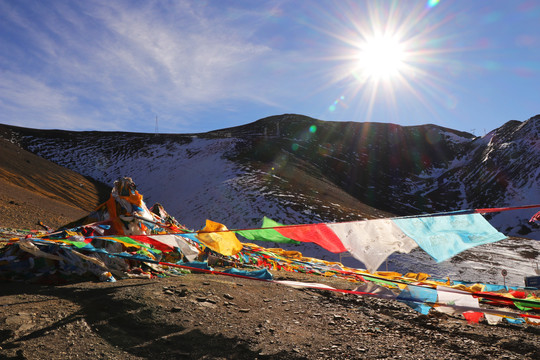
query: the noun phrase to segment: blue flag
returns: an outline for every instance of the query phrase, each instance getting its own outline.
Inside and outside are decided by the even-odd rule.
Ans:
[[[412,218],[391,219],[405,234],[413,239],[418,245],[438,262],[446,260],[463,251],[476,246],[503,240],[507,236],[497,231],[481,214],[468,214],[462,215],[433,216]]]

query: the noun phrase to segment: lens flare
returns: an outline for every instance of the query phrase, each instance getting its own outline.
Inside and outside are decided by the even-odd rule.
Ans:
[[[343,106],[346,106],[344,102],[343,101],[345,100],[345,96],[343,95],[341,96],[333,102],[333,104],[328,107],[328,109],[330,112],[334,112],[337,108],[337,105],[340,104]]]

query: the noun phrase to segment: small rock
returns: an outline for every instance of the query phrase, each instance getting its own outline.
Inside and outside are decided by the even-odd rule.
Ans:
[[[178,296],[183,297],[187,296],[188,292],[187,289],[180,289],[182,290],[177,290],[176,293]]]
[[[229,300],[231,300],[235,298],[231,295],[227,293],[226,293],[222,295],[224,296],[223,297]]]
[[[202,302],[198,302],[199,306],[210,308],[216,308],[216,305],[210,302],[206,301]]]
[[[244,313],[246,313],[250,311],[250,309],[246,308],[244,309],[240,309],[237,311]]]

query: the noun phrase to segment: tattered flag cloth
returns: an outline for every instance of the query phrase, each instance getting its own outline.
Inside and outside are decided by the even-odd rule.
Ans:
[[[124,177],[115,181],[109,199],[105,202],[101,204],[88,215],[64,226],[60,230],[72,230],[90,235],[143,235],[174,233],[182,232],[187,229],[180,224],[171,216],[166,212],[160,204],[155,204],[149,211],[143,199],[143,195],[136,190],[136,186],[132,179],[128,177]],[[103,226],[107,226],[101,229],[97,226]]]
[[[399,295],[395,300],[401,301],[405,303],[415,310],[425,315],[427,314],[431,308],[431,304],[436,303],[437,299],[437,290],[429,287],[411,286],[407,286]]]
[[[478,298],[474,298],[471,293],[450,288],[439,285],[437,286],[438,300],[439,304],[466,306],[472,307],[479,308],[479,303]],[[437,306],[436,310],[449,314],[454,314],[459,311],[456,311],[455,307],[442,305],[438,307]]]

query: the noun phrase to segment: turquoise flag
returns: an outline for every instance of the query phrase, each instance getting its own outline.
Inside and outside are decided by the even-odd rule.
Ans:
[[[415,241],[418,245],[438,262],[446,260],[463,251],[476,246],[502,240],[507,237],[495,229],[489,223],[481,214],[467,214],[463,215],[431,216],[413,218],[391,219],[404,233]]]
[[[425,315],[427,315],[432,306],[425,303],[435,303],[437,300],[437,290],[433,288],[428,288],[417,286],[408,286],[398,295],[399,296],[395,299],[406,304],[415,310]]]

